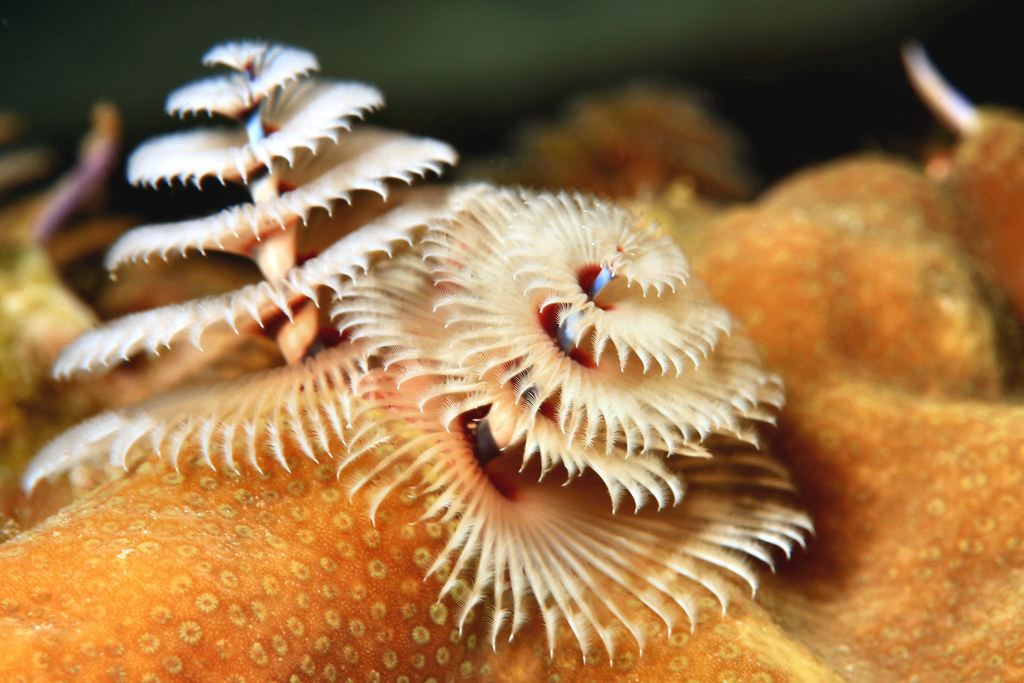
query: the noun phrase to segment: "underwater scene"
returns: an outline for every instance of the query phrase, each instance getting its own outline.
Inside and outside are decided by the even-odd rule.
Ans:
[[[737,3],[577,3],[558,4],[271,3],[51,5],[0,10],[0,333],[0,674],[3,681],[940,681],[1024,679],[1024,274],[1024,96],[1006,77],[1016,64],[1011,2]]]

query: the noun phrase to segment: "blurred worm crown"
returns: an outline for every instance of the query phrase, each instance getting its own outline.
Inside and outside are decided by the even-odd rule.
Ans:
[[[230,71],[186,86],[168,97],[169,114],[216,114],[237,124],[168,135],[146,143],[129,159],[129,179],[139,185],[210,179],[245,184],[252,200],[200,219],[136,228],[111,247],[107,266],[214,249],[252,257],[266,279],[232,292],[126,316],[85,334],[65,349],[54,370],[57,376],[99,371],[144,351],[150,353],[210,336],[272,329],[285,361],[282,367],[220,384],[179,391],[99,415],[52,441],[32,462],[22,481],[28,490],[43,478],[91,464],[130,467],[154,453],[172,462],[197,457],[215,469],[260,471],[275,461],[287,469],[297,456],[334,459],[350,490],[370,490],[369,515],[399,490],[426,497],[428,517],[448,521],[449,541],[429,572],[447,571],[442,596],[462,578],[470,587],[459,618],[479,604],[490,613],[491,639],[514,635],[535,608],[542,614],[552,647],[558,625],[568,625],[585,651],[597,640],[611,653],[623,629],[644,645],[637,603],[673,625],[695,621],[696,601],[709,590],[725,607],[732,578],[757,587],[751,558],[771,565],[773,547],[788,553],[812,527],[796,506],[788,472],[758,446],[758,424],[771,423],[783,402],[781,380],[763,369],[750,339],[693,277],[682,251],[656,225],[615,205],[579,194],[550,194],[486,185],[395,191],[393,185],[455,163],[457,154],[444,142],[350,124],[383,103],[379,91],[363,84],[316,79],[317,59],[305,50],[259,42],[234,42],[212,48],[203,61]],[[296,246],[335,205],[368,190],[387,199],[376,214],[300,264]]]

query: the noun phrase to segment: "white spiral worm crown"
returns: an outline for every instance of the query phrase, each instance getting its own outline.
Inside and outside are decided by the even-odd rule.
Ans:
[[[140,184],[217,180],[246,183],[254,200],[209,217],[137,228],[118,240],[108,256],[108,266],[215,249],[252,256],[268,279],[233,292],[126,316],[91,331],[67,347],[55,366],[57,376],[103,370],[141,352],[156,354],[185,340],[199,347],[205,333],[245,333],[283,315],[297,331],[311,326],[304,314],[320,304],[336,345],[314,343],[316,335],[297,335],[282,367],[214,385],[173,392],[99,415],[56,438],[37,455],[22,478],[24,487],[80,467],[131,467],[155,454],[176,466],[186,452],[217,470],[245,473],[288,464],[290,455],[335,460],[343,486],[371,490],[369,516],[399,489],[428,498],[426,517],[447,521],[451,535],[429,572],[447,572],[441,597],[461,580],[470,586],[459,619],[476,607],[488,612],[492,645],[519,632],[535,610],[540,613],[552,647],[560,624],[572,630],[585,653],[596,644],[612,653],[624,633],[644,647],[643,614],[655,613],[670,627],[695,623],[698,599],[710,593],[725,607],[735,583],[758,585],[752,559],[772,565],[774,548],[788,554],[811,529],[785,468],[759,447],[759,433],[783,405],[782,382],[763,369],[751,340],[690,273],[684,254],[656,224],[612,204],[580,194],[550,194],[481,184],[393,193],[374,217],[301,265],[294,260],[294,235],[316,209],[330,210],[359,190],[388,195],[389,186],[456,162],[456,153],[443,142],[349,125],[382,102],[379,92],[365,85],[312,79],[318,61],[304,50],[258,42],[217,45],[203,60],[231,71],[172,92],[166,107],[173,114],[207,113],[232,119],[239,125],[168,135],[141,146],[129,162],[129,177]]]
[[[177,181],[199,183],[208,177],[247,184],[254,200],[206,217],[136,228],[119,239],[108,252],[107,267],[113,272],[124,263],[216,250],[241,254],[257,260],[268,281],[230,293],[126,317],[88,333],[67,347],[53,369],[57,377],[105,369],[143,351],[152,354],[186,340],[197,346],[208,327],[238,329],[239,324],[258,324],[282,313],[291,320],[297,302],[316,301],[315,290],[366,266],[367,254],[389,252],[396,241],[407,241],[417,225],[392,220],[348,236],[350,244],[296,268],[295,239],[315,208],[331,211],[339,201],[349,203],[354,192],[374,192],[387,198],[390,181],[407,182],[456,162],[457,154],[449,145],[436,140],[365,127],[350,130],[353,120],[382,105],[383,97],[375,88],[360,83],[312,79],[307,75],[320,67],[312,54],[295,48],[249,41],[219,45],[206,54],[205,64],[229,66],[233,72],[187,85],[168,96],[167,111],[179,114],[203,112],[236,121],[233,128],[210,127],[162,136],[140,146],[128,161],[128,179],[143,186]],[[300,362],[315,330],[308,330],[293,347],[281,347],[291,363]],[[319,283],[308,277],[313,272],[330,276]]]
[[[556,195],[479,185],[453,190],[447,211],[431,221],[416,250],[400,254],[353,282],[333,305],[336,324],[365,349],[370,370],[360,381],[361,390],[373,399],[358,418],[348,457],[362,468],[349,479],[353,488],[372,487],[374,509],[396,490],[411,484],[433,501],[426,515],[455,524],[449,543],[429,571],[447,571],[443,594],[464,579],[472,588],[460,608],[461,619],[479,603],[488,610],[491,638],[512,637],[529,619],[531,599],[539,608],[553,649],[556,628],[565,623],[585,651],[596,642],[612,653],[623,630],[644,647],[641,604],[672,627],[693,622],[701,586],[726,605],[730,575],[756,588],[750,557],[771,564],[773,547],[789,553],[811,528],[810,519],[795,507],[791,480],[778,462],[758,450],[758,423],[771,423],[784,398],[780,378],[763,370],[751,340],[691,275],[680,249],[654,225],[614,205],[577,194]],[[378,430],[397,433],[411,425],[418,435],[379,448]],[[620,498],[630,496],[633,513],[620,509]],[[546,475],[564,468],[564,478]]]

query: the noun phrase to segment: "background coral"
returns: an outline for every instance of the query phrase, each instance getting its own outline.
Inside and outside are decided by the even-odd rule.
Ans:
[[[958,211],[960,198],[904,162],[870,157],[836,163],[804,173],[766,194],[755,206],[730,212],[708,224],[694,266],[709,278],[713,292],[736,312],[786,379],[790,398],[775,444],[791,458],[819,526],[819,538],[796,566],[761,595],[788,632],[809,646],[820,661],[852,680],[1020,676],[1017,644],[1018,618],[1004,598],[1015,589],[1022,559],[1016,549],[1022,519],[1012,492],[1021,462],[1019,412],[1013,379],[1020,358],[1006,339],[1019,339],[1018,324],[986,292],[978,267],[948,235],[973,218]]]
[[[524,182],[552,189],[571,188],[607,197],[643,197],[663,191],[671,183],[685,183],[703,197],[720,200],[735,200],[749,197],[755,185],[754,177],[742,162],[743,141],[738,133],[709,113],[709,103],[699,93],[661,84],[635,84],[609,92],[589,96],[573,102],[563,121],[556,124],[535,124],[520,134],[514,163],[504,162],[496,176],[504,182]]]

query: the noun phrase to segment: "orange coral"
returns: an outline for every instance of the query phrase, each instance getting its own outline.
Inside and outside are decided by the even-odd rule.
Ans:
[[[875,156],[834,163],[796,176],[768,192],[759,204],[723,214],[704,227],[696,263],[717,296],[747,324],[754,338],[762,341],[770,365],[783,368],[791,393],[835,375],[857,377],[923,393],[954,393],[997,396],[1005,372],[998,342],[1000,336],[999,319],[988,306],[972,264],[940,230],[959,218],[952,201],[905,162]]]
[[[266,680],[298,675],[303,680],[345,680],[352,670],[407,673],[442,680],[446,671],[478,667],[484,646],[477,638],[459,637],[453,621],[454,598],[436,603],[438,581],[424,582],[425,569],[444,542],[445,530],[437,523],[416,523],[424,504],[411,495],[393,496],[371,524],[361,496],[351,501],[338,488],[334,466],[318,466],[301,457],[291,458],[292,473],[276,468],[264,475],[227,476],[214,474],[200,462],[188,462],[179,473],[160,465],[145,467],[133,477],[107,485],[42,528],[2,547],[4,579],[0,604],[6,645],[0,649],[0,667],[7,680],[55,679],[76,674],[92,680],[104,675],[127,680]]]
[[[376,528],[361,514],[369,499],[338,497],[332,469],[290,455],[291,476],[275,469],[260,478],[205,474],[190,460],[179,475],[155,461],[127,479],[110,484],[37,531],[4,546],[4,598],[12,630],[9,671],[24,671],[28,663],[139,676],[147,672],[211,677],[219,671],[257,679],[338,673],[347,660],[361,671],[426,679],[432,672],[523,681],[558,674],[564,681],[767,675],[778,680],[827,680],[832,677],[891,678],[990,670],[1012,672],[1016,612],[999,597],[1012,588],[1012,572],[992,567],[1021,567],[1016,455],[1024,445],[1024,435],[1016,435],[1021,410],[976,400],[1000,397],[1004,359],[997,344],[999,319],[988,309],[953,242],[928,230],[920,216],[942,211],[942,197],[906,164],[869,157],[821,169],[777,188],[758,205],[726,214],[702,228],[695,266],[710,277],[715,295],[737,310],[790,385],[793,396],[775,443],[795,466],[820,528],[807,556],[763,589],[758,604],[735,592],[725,619],[702,602],[696,631],[670,634],[655,617],[637,614],[647,644],[642,654],[627,646],[610,660],[595,648],[583,664],[572,634],[561,628],[551,657],[541,623],[528,624],[511,643],[486,648],[486,623],[475,610],[460,636],[453,624],[459,603],[450,597],[433,606],[443,573],[422,583],[422,576],[447,539],[444,525],[405,524],[419,517],[426,502],[395,494],[380,501]],[[63,649],[52,625],[85,629],[85,649]],[[90,600],[98,591],[118,596],[116,602]],[[444,614],[444,624],[429,622],[423,614]],[[351,527],[345,535],[334,532],[338,519]],[[839,338],[822,334],[823,328],[845,331]],[[955,638],[942,625],[960,623]],[[373,594],[376,582],[387,583],[388,591]],[[232,634],[246,632],[244,649]],[[104,590],[115,575],[123,584]],[[88,610],[107,609],[103,619]]]
[[[1024,475],[1024,406],[957,399],[940,400],[890,391],[886,387],[852,383],[822,388],[794,404],[783,425],[780,447],[786,450],[801,481],[818,483],[806,497],[818,523],[820,541],[780,586],[769,589],[779,617],[794,624],[791,632],[813,647],[822,659],[855,678],[882,680],[926,680],[984,678],[1019,680],[1024,674],[1020,635],[1024,620],[1021,614],[1024,510],[1018,488]],[[830,624],[825,632],[817,630],[822,621]]]
[[[438,601],[438,590],[449,574],[443,569],[424,581],[429,567],[446,542],[452,526],[419,519],[431,501],[408,489],[385,499],[370,522],[364,493],[350,500],[338,487],[334,465],[317,465],[297,454],[288,456],[291,474],[277,467],[262,475],[227,476],[210,472],[200,457],[188,458],[178,473],[159,461],[145,465],[131,477],[105,485],[40,528],[0,547],[0,565],[5,579],[0,589],[5,645],[0,651],[0,669],[9,680],[55,680],[72,673],[89,679],[104,676],[134,680],[231,680],[346,680],[356,672],[372,679],[445,680],[453,675],[474,680],[529,680],[543,670],[591,677],[594,671],[625,672],[655,680],[681,668],[743,672],[820,671],[803,647],[794,642],[766,659],[728,644],[736,637],[757,640],[760,625],[772,627],[765,613],[735,591],[730,622],[716,627],[720,611],[710,594],[699,601],[697,634],[684,629],[670,637],[662,621],[639,605],[630,609],[648,639],[645,655],[625,647],[610,670],[602,650],[594,649],[581,669],[576,637],[560,629],[556,657],[550,658],[543,622],[530,622],[511,645],[502,642],[492,651],[480,607],[470,613],[461,631],[457,619],[470,584],[458,579],[450,595]],[[729,654],[719,665],[693,657],[696,647]],[[697,501],[702,487],[698,477],[693,486]]]
[[[1015,602],[1024,558],[1019,548],[1024,528],[1024,512],[1016,491],[1024,470],[1024,409],[1005,399],[1006,376],[1013,362],[1001,344],[1014,330],[983,294],[973,264],[943,232],[956,228],[955,199],[903,162],[868,157],[836,163],[803,174],[774,189],[756,206],[731,212],[706,227],[694,266],[707,277],[715,295],[745,320],[772,363],[785,375],[790,397],[775,443],[794,467],[817,524],[818,538],[797,565],[764,590],[765,603],[790,635],[807,644],[820,660],[854,680],[936,679],[949,677],[1000,676],[1013,680],[1024,674],[1019,648],[1020,616]]]

